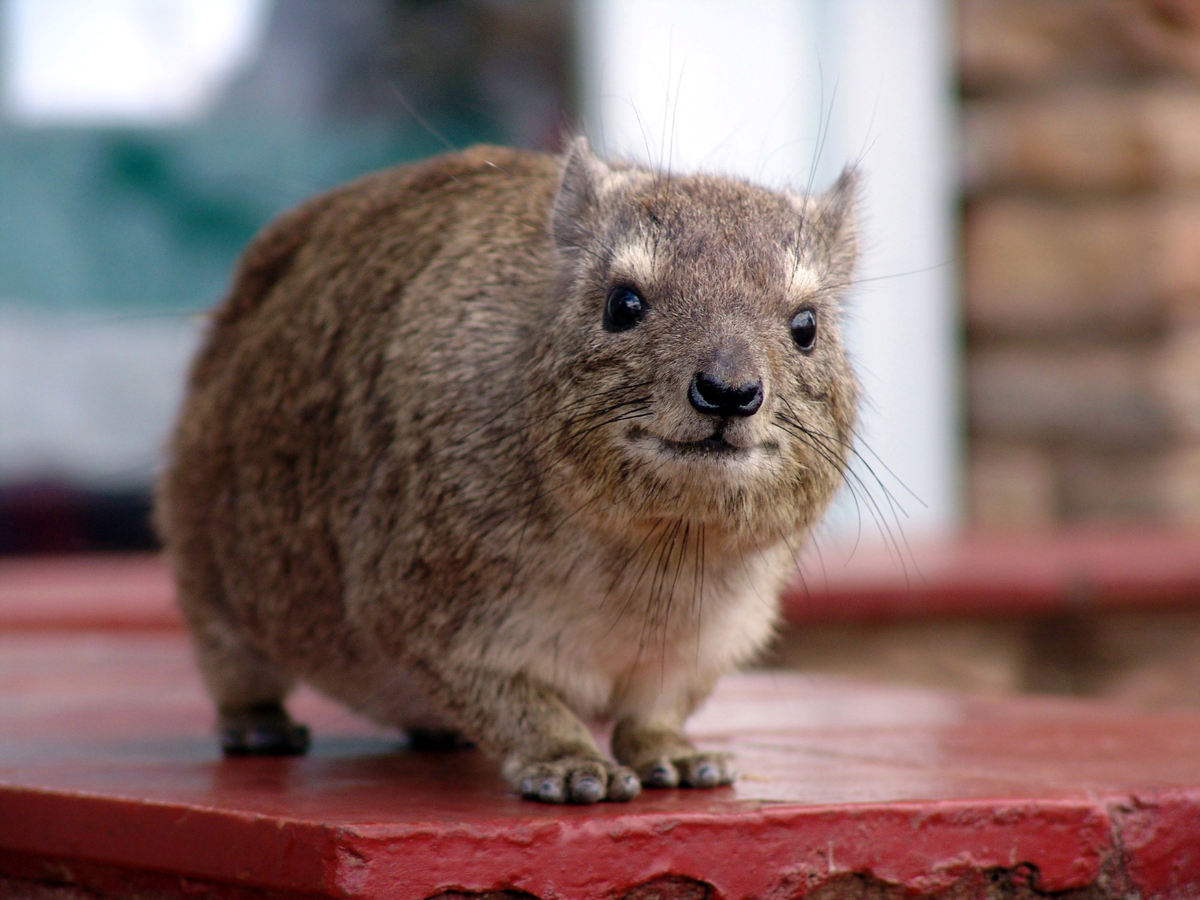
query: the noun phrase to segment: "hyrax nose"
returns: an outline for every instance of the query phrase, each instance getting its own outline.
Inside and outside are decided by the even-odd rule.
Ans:
[[[705,372],[699,372],[693,379],[689,388],[688,397],[692,406],[701,413],[726,418],[752,416],[760,407],[763,400],[763,393],[761,381],[757,379],[745,380],[738,384],[731,384],[719,376]]]

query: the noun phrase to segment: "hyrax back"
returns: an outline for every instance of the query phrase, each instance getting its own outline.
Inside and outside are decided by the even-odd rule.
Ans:
[[[526,796],[549,801],[624,800],[647,786],[711,786],[734,778],[727,758],[695,751],[681,726],[721,674],[754,654],[774,628],[773,596],[839,483],[852,436],[857,389],[838,334],[839,299],[855,257],[850,176],[822,197],[799,197],[704,174],[685,177],[601,162],[578,140],[563,158],[485,147],[379,173],[320,197],[271,224],[250,246],[194,366],[160,490],[157,514],[227,753],[302,753],[308,737],[280,705],[297,678],[377,721],[417,731],[458,730],[500,759],[507,779]],[[581,718],[615,720],[612,763],[598,750]]]

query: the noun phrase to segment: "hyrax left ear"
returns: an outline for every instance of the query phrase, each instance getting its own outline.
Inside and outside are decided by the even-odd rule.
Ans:
[[[833,243],[853,242],[856,236],[861,184],[859,169],[853,166],[847,166],[833,186],[818,199],[816,212],[822,222],[822,228]]]
[[[847,166],[835,184],[818,200],[819,224],[828,257],[829,277],[833,282],[844,284],[850,281],[857,262],[859,245],[857,224],[860,189],[860,180],[858,168]]]
[[[821,195],[798,194],[788,190],[787,195],[796,211],[801,215],[807,225],[819,226],[831,236],[854,231],[856,223],[859,200],[861,178],[857,167],[847,166],[832,187]]]
[[[610,172],[608,166],[592,152],[586,137],[581,136],[574,139],[564,154],[559,185],[552,209],[551,228],[556,245],[563,250],[577,249],[583,246],[591,233],[593,213],[598,203],[601,186]]]
[[[825,259],[828,276],[833,283],[845,283],[850,279],[858,257],[858,235],[857,224],[860,188],[859,169],[848,166],[830,189],[817,197],[799,197],[791,194],[792,203],[803,219],[802,234],[807,236],[807,244]]]
[[[830,228],[836,229],[839,233],[854,229],[858,222],[858,195],[862,182],[856,166],[847,166],[838,178],[821,199],[821,216]]]

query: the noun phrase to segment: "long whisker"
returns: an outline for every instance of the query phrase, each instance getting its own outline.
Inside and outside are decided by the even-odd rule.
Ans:
[[[778,425],[807,443],[819,455],[835,467],[853,495],[860,492],[889,550],[894,552],[908,579],[908,567],[906,559],[912,560],[912,552],[901,524],[901,516],[907,518],[908,514],[869,463],[847,441],[837,439],[802,424],[799,419],[784,413],[778,413],[775,420]],[[846,461],[845,457],[834,449],[834,445],[860,461],[881,491],[890,513],[889,517],[864,480]]]

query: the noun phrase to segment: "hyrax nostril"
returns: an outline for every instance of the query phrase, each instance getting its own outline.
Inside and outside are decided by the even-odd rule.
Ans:
[[[720,378],[705,372],[700,372],[694,377],[689,388],[688,397],[693,407],[702,413],[726,418],[752,415],[760,408],[763,398],[762,384],[758,379],[749,380],[737,385],[732,385]]]

